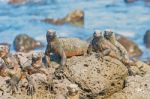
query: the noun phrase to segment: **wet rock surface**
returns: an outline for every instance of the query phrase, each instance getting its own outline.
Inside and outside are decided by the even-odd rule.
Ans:
[[[41,43],[41,42],[34,39],[25,34],[21,34],[17,36],[16,37],[13,43],[14,43],[15,50],[21,52],[28,52],[32,50],[37,48],[41,48],[45,46]]]
[[[60,25],[68,23],[73,25],[76,26],[83,26],[84,24],[84,12],[81,10],[75,10],[71,12],[63,18],[58,19],[48,18],[42,20],[43,22],[57,25]]]
[[[144,36],[144,42],[147,48],[150,48],[150,30],[146,31],[146,32]]]

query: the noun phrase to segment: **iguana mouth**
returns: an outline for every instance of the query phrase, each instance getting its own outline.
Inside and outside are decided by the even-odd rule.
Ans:
[[[105,34],[105,38],[108,39],[109,39],[109,35],[107,34]]]
[[[57,38],[55,37],[57,36],[52,35],[48,35],[47,37],[47,41],[51,41]]]

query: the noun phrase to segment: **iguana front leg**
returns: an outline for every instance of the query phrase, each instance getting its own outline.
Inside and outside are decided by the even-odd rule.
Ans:
[[[110,54],[111,50],[112,49],[106,49],[102,51],[103,52],[99,51],[97,52],[96,57],[99,59],[97,60],[102,60],[104,56],[108,56]]]
[[[56,76],[57,77],[60,79],[63,78],[63,72],[64,70],[63,69],[66,64],[67,60],[67,58],[65,52],[63,48],[59,47],[57,52],[59,52],[57,54],[59,55],[61,59],[60,64],[60,66],[56,69],[54,73]]]
[[[50,49],[51,49],[50,45],[47,45],[47,47],[45,51],[45,59],[48,66],[48,67],[52,66],[49,64],[51,63],[50,60],[50,51],[51,53]]]
[[[111,50],[112,49],[106,49],[102,52],[103,56],[106,56],[110,54]]]
[[[65,66],[66,64],[67,58],[65,53],[63,49],[62,52],[60,65],[62,66]]]
[[[9,89],[8,93],[9,92],[13,93],[11,94],[17,93],[18,89],[18,84],[20,80],[17,76],[13,74],[9,74],[11,78],[12,79],[10,79],[5,82],[9,85],[7,86]]]
[[[47,84],[49,92],[53,92],[54,90],[53,85],[54,87],[53,78],[51,79],[49,76],[48,79]]]
[[[54,92],[54,87],[53,89],[54,85],[53,78],[53,73],[51,76],[50,73],[47,77],[47,80],[41,80],[42,83],[45,84],[49,92]]]
[[[92,50],[93,48],[91,44],[90,43],[87,50],[87,54],[90,55],[92,54]]]
[[[121,62],[128,66],[136,66],[136,63],[135,62],[128,59],[129,60],[124,59],[120,60],[123,61]]]
[[[27,95],[32,96],[34,95],[36,91],[32,78],[29,76],[31,75],[29,75],[26,73],[25,73],[27,81],[28,81],[27,91]]]

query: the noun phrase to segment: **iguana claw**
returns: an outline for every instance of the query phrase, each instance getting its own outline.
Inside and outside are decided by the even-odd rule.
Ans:
[[[9,85],[6,87],[9,87],[9,91],[7,92],[11,92],[13,94],[18,92],[18,88],[19,78],[16,76],[14,75],[10,78],[12,79],[10,79],[5,82]]]

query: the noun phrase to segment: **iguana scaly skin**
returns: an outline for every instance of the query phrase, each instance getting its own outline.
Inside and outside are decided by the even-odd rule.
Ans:
[[[48,30],[46,37],[47,37],[47,44],[48,42],[47,47],[45,53],[46,56],[49,57],[49,55],[51,52],[57,54],[61,57],[61,61],[60,63],[63,67],[66,63],[67,56],[68,57],[76,56],[83,55],[87,52],[87,50],[88,44],[86,42],[79,40],[81,39],[75,38],[57,38],[56,33],[54,30]],[[48,59],[46,60],[51,60],[49,59]]]
[[[25,66],[27,67],[22,66],[22,68],[23,70],[28,72],[30,74],[38,73],[42,73],[46,75],[48,75],[47,69],[45,67],[42,61],[42,57],[41,53],[35,52],[37,53],[33,53],[32,56],[31,61],[32,61],[30,66]]]
[[[18,92],[18,84],[22,77],[21,73],[20,75],[21,71],[20,73],[21,69],[20,68],[10,69],[8,68],[2,58],[0,58],[0,76],[5,77],[10,77],[10,79],[5,82],[7,83],[9,88],[9,92],[12,92],[12,94],[16,92],[17,90]]]
[[[59,38],[59,42],[60,41],[63,48],[67,57],[68,58],[74,56],[76,56],[85,55],[87,51],[88,45],[88,43],[77,38]]]
[[[38,53],[32,55],[32,62],[31,66],[27,66],[27,67],[22,66],[21,65],[18,58],[16,55],[16,57],[12,55],[10,55],[9,50],[9,48],[5,45],[0,45],[0,76],[5,77],[10,77],[10,78],[7,82],[9,87],[10,87],[9,91],[13,93],[15,93],[18,89],[18,85],[19,81],[26,78],[28,82],[27,91],[28,95],[32,95],[31,96],[35,93],[35,90],[32,79],[30,76],[32,74],[38,73],[42,73],[46,75],[48,75],[48,73],[46,69],[42,67],[44,67],[44,65],[42,63],[42,58],[40,54]],[[21,68],[19,67],[21,66]]]
[[[22,79],[26,78],[28,82],[27,91],[27,93],[31,93],[28,95],[33,95],[35,93],[34,86],[32,82],[33,82],[31,77],[29,77],[31,76],[26,73],[28,72],[23,72],[19,67],[13,70],[7,68],[6,64],[5,63],[1,63],[0,66],[1,67],[0,70],[0,76],[5,77],[9,77],[11,78],[7,80],[6,83],[7,83],[9,88],[9,92],[11,92],[13,94],[17,92],[18,90],[18,84]]]
[[[128,52],[127,51],[124,46],[119,43],[116,39],[115,34],[110,30],[105,30],[104,33],[104,37],[109,41],[118,49],[121,56],[119,59],[125,64],[128,65],[135,65],[129,58]]]
[[[15,67],[12,63],[12,66],[16,68],[11,68],[12,69],[8,68],[8,66],[6,65],[10,64],[8,60],[8,64],[6,64],[4,60],[2,59],[4,58],[0,58],[0,76],[5,77],[10,77],[10,79],[6,81],[9,87],[9,92],[12,92],[12,94],[18,91],[18,84],[21,80],[26,78],[28,82],[27,90],[28,94],[29,95],[33,95],[35,93],[34,86],[32,82],[33,82],[32,79],[28,73],[32,74],[42,72],[43,74],[43,71],[34,69],[35,68],[30,69],[32,68],[20,68],[18,63],[17,67],[16,65]],[[30,65],[29,67],[31,67]]]
[[[15,58],[12,54],[10,54],[9,48],[10,50],[9,45],[5,44],[1,44],[0,47],[0,56],[3,60],[7,67],[7,68],[11,69],[15,68],[19,68],[15,66],[18,66],[17,60]]]
[[[98,30],[96,30],[93,35],[93,39],[90,44],[88,48],[88,51],[87,51],[89,54],[93,51],[99,53],[100,53],[105,56],[106,55],[117,58],[120,58],[119,51],[114,45],[104,38],[103,33],[102,31]]]
[[[46,75],[47,76],[47,80],[46,81],[42,81],[42,83],[44,83],[47,87],[48,85],[48,90],[51,91],[52,86],[53,88],[52,84],[53,86],[53,81],[48,72],[48,70],[44,65],[42,59],[42,53],[38,52],[36,52],[32,54],[31,62],[32,60],[32,62],[30,66],[23,67],[22,65],[22,67],[24,74],[25,72],[26,78],[28,81],[30,85],[29,86],[30,89],[28,89],[27,94],[32,96],[34,93],[36,89],[34,88],[32,79],[31,79],[30,75],[37,73],[41,73]]]

